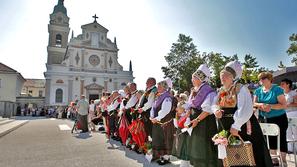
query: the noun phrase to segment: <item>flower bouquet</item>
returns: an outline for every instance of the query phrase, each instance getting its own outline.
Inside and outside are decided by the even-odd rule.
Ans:
[[[226,147],[228,144],[228,138],[229,132],[225,130],[223,130],[213,136],[212,138],[212,142],[213,141],[215,145],[218,145],[218,157],[219,159],[223,159],[226,158],[227,154],[226,151]]]
[[[144,154],[145,152],[145,157],[150,163],[152,161],[153,155],[151,142],[147,141],[149,142],[147,142],[143,145],[143,149],[142,147]]]
[[[220,132],[213,136],[212,140],[216,146],[217,144],[218,146],[218,157],[219,159],[223,159],[227,157],[227,154],[226,149],[227,145],[240,145],[240,140],[239,140],[234,136],[232,135],[230,136],[229,132],[225,130],[220,131]]]

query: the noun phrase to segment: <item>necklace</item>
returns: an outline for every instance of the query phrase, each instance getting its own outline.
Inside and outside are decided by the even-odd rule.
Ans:
[[[272,87],[272,85],[271,85],[267,87],[263,86],[263,92],[266,93],[270,91]]]

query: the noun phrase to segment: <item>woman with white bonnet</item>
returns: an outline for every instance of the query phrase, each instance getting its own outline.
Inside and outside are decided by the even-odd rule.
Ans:
[[[191,166],[206,166],[211,167],[220,166],[220,162],[217,157],[217,147],[215,147],[212,141],[212,137],[217,133],[217,128],[215,120],[215,117],[211,111],[211,107],[213,100],[216,95],[215,91],[208,83],[211,73],[207,65],[203,64],[192,74],[192,81],[193,87],[188,102],[188,108],[190,113],[191,125],[188,125],[193,128],[192,132],[190,136],[188,151]]]
[[[244,141],[249,141],[252,143],[254,156],[257,167],[272,167],[272,161],[265,141],[263,135],[262,131],[258,122],[253,112],[253,104],[249,89],[238,82],[241,78],[242,72],[241,64],[237,61],[233,61],[226,64],[224,68],[220,73],[220,78],[222,85],[219,91],[216,102],[215,106],[213,106],[214,111],[217,118],[220,118],[221,126],[219,123],[219,129],[222,130],[222,129],[229,130],[232,135],[236,136],[240,135]]]
[[[158,159],[157,162],[160,165],[164,165],[168,163],[169,163],[171,153],[173,144],[174,125],[173,124],[173,116],[175,112],[173,109],[173,98],[170,93],[170,88],[171,90],[172,83],[171,81],[167,79],[162,81],[157,84],[157,96],[152,108],[150,112],[151,116],[150,120],[151,120],[153,125],[152,130],[152,141],[153,159]]]

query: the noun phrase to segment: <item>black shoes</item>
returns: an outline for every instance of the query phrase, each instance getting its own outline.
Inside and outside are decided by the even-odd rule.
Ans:
[[[165,159],[162,157],[156,162],[160,165],[166,165],[164,164],[170,163],[170,161]]]

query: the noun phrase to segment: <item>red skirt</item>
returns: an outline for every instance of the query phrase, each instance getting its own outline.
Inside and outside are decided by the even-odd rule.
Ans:
[[[119,127],[119,135],[123,144],[125,144],[129,134],[129,127],[127,119],[125,115],[122,115],[122,116]]]
[[[130,126],[129,125],[129,130],[131,134],[132,138],[133,141],[137,144],[139,148],[143,148],[147,138],[147,135],[144,128],[144,124],[141,120],[137,119],[138,120],[133,120]]]

